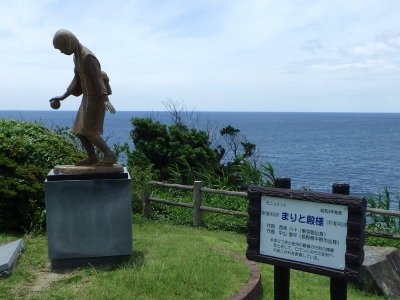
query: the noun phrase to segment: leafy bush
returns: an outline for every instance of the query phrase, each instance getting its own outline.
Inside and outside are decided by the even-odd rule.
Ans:
[[[171,178],[170,167],[177,165],[179,169],[186,168],[188,164],[194,171],[204,168],[213,173],[218,163],[215,152],[211,149],[206,132],[194,129],[190,129],[186,126],[180,123],[168,126],[150,118],[135,118],[131,120],[134,129],[130,132],[136,149],[129,155],[128,163],[137,164],[135,157],[140,156],[145,156],[158,172],[160,180],[165,180]],[[188,178],[183,177],[182,181],[187,184],[189,183]]]
[[[0,231],[11,230],[21,231],[22,230],[43,230],[45,219],[44,192],[44,182],[48,173],[55,165],[64,164],[71,164],[83,156],[72,143],[66,140],[63,135],[58,135],[48,129],[44,128],[42,123],[31,123],[20,121],[0,119]]]
[[[143,206],[143,202],[142,198],[143,192],[151,189],[150,184],[153,175],[152,173],[152,169],[150,166],[146,168],[142,169],[136,165],[128,166],[128,170],[131,177],[131,185],[132,207],[132,212],[136,214],[142,214]]]
[[[388,238],[378,237],[371,236],[367,236],[365,240],[365,244],[370,246],[389,247],[394,247],[400,250],[400,241]]]
[[[130,133],[136,148],[131,152],[125,148],[128,158],[128,166],[136,165],[142,168],[152,167],[155,180],[191,185],[196,180],[205,181],[208,187],[226,188],[245,191],[252,184],[267,186],[274,186],[274,174],[272,166],[268,163],[258,165],[256,146],[248,142],[244,136],[238,136],[240,130],[229,126],[220,130],[220,134],[228,146],[227,150],[220,145],[215,148],[211,147],[210,134],[202,130],[190,129],[186,125],[178,123],[168,126],[150,118],[135,118],[131,120],[134,129]]]

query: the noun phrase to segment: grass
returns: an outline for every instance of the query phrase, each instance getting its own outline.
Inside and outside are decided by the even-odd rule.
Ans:
[[[243,287],[249,279],[249,269],[243,262],[229,255],[210,249],[214,246],[236,252],[244,256],[247,245],[245,235],[223,231],[211,231],[200,228],[172,225],[171,223],[148,220],[135,216],[133,221],[134,243],[134,254],[130,262],[101,268],[87,267],[63,273],[49,273],[49,262],[47,258],[47,246],[45,237],[23,236],[27,248],[19,261],[18,267],[10,277],[0,279],[0,298],[5,299],[167,299],[228,299]],[[329,299],[329,278],[322,276],[291,270],[291,299],[305,299],[312,300]],[[258,263],[261,270],[263,290],[263,299],[273,299],[273,266]],[[348,291],[348,299],[384,299],[375,295],[368,295],[349,286]],[[0,234],[0,243],[14,240],[22,237],[17,235]]]

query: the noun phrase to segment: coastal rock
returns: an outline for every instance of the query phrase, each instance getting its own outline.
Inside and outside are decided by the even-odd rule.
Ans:
[[[389,298],[397,299],[400,295],[400,252],[397,248],[391,247],[386,247],[364,246],[365,257],[363,265],[364,272],[362,281],[358,286],[359,289],[373,293],[376,292]]]

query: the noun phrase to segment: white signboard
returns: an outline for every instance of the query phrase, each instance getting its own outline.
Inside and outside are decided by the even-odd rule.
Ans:
[[[344,270],[345,262],[347,227],[348,210],[346,206],[305,201],[272,197],[262,195],[261,202],[260,239],[260,254],[300,262],[341,270]]]

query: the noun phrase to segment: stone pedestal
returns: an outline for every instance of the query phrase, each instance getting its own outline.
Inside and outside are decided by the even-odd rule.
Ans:
[[[99,265],[129,260],[133,252],[132,237],[131,179],[125,167],[124,172],[110,174],[104,173],[100,174],[78,174],[64,175],[54,174],[53,169],[48,175],[45,184],[46,219],[48,244],[48,256],[51,261],[51,270],[75,268],[86,264]]]

